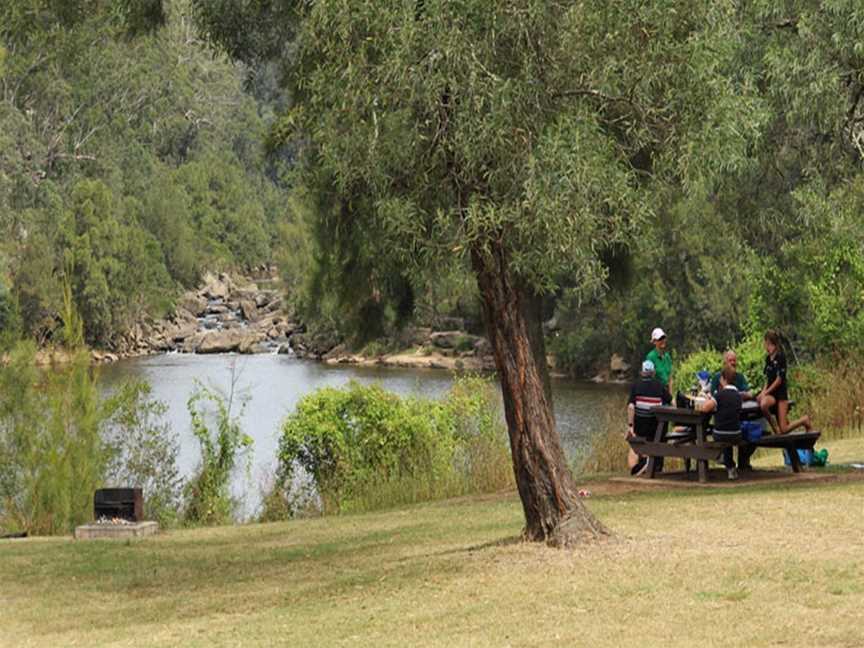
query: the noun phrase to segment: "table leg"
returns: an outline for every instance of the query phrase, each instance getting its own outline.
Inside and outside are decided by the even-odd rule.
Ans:
[[[801,466],[800,459],[798,453],[798,449],[793,447],[788,449],[787,451],[789,455],[792,468],[793,472],[797,473],[801,472]]]
[[[646,469],[646,474],[649,479],[653,479],[656,475],[657,463],[655,456],[649,456]],[[658,424],[655,433],[654,441],[659,443],[662,439],[665,423],[658,421]]]
[[[698,472],[698,478],[700,483],[706,483],[708,479],[708,461],[700,458],[697,462]],[[696,425],[696,446],[704,446],[704,431],[702,423]]]

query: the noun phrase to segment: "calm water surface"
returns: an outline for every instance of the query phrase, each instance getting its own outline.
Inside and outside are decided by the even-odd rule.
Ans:
[[[280,424],[303,396],[323,386],[341,386],[352,380],[364,383],[377,383],[398,394],[437,397],[445,393],[453,382],[453,375],[441,370],[370,368],[345,365],[334,367],[285,355],[209,355],[169,354],[121,361],[102,368],[103,383],[110,388],[129,378],[146,379],[153,386],[153,396],[166,404],[168,421],[180,438],[180,469],[187,477],[196,469],[200,455],[197,441],[192,434],[186,403],[197,382],[226,392],[230,389],[233,373],[237,389],[248,398],[241,420],[244,431],[254,439],[250,474],[238,471],[233,484],[233,493],[244,500],[244,509],[247,515],[254,511],[260,498],[260,489],[274,471]],[[621,406],[624,421],[623,404],[626,393],[622,387],[555,379],[553,386],[556,417],[566,452],[572,457],[580,451],[591,432],[604,422],[610,407]]]

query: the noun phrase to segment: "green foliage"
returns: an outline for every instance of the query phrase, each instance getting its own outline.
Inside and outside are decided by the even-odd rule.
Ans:
[[[232,410],[234,403],[234,390],[227,397],[198,383],[187,404],[190,415],[193,435],[198,439],[201,451],[201,463],[195,476],[186,486],[185,521],[192,524],[224,524],[232,521],[235,505],[229,491],[230,479],[242,455],[252,444],[252,438],[243,432],[239,420],[246,403],[241,402],[240,413],[236,415]]]
[[[474,342],[472,338],[468,336],[461,335],[456,338],[454,345],[454,350],[458,352],[468,352],[473,350],[474,346]]]
[[[546,3],[425,3],[420,21],[414,7],[403,3],[323,5],[300,8],[295,69],[297,107],[291,114],[305,146],[306,184],[320,193],[328,187],[348,204],[338,221],[356,237],[370,230],[387,239],[386,254],[425,267],[454,255],[485,254],[501,232],[506,232],[507,270],[541,288],[554,287],[556,277],[565,272],[583,287],[603,280],[596,253],[602,245],[626,239],[651,212],[651,201],[631,160],[640,153],[652,159],[656,177],[683,176],[688,186],[708,186],[716,168],[728,169],[746,165],[746,138],[760,119],[744,85],[721,76],[733,53],[723,40],[731,17],[705,3],[684,12],[665,12],[638,2],[604,9]],[[682,128],[661,137],[654,121],[676,118]],[[648,47],[638,35],[637,25],[650,25]],[[705,66],[670,64],[696,58]]]
[[[460,380],[446,399],[439,401],[399,397],[378,387],[352,383],[345,389],[324,388],[304,398],[283,425],[279,455],[279,488],[289,495],[302,481],[304,474],[315,486],[325,513],[341,512],[385,506],[399,502],[424,500],[467,492],[478,492],[506,486],[510,471],[500,420],[489,385],[479,378]]]
[[[13,351],[8,364],[0,369],[0,499],[0,523],[7,527],[25,530],[33,534],[67,533],[91,517],[93,490],[100,486],[107,459],[101,435],[101,426],[106,416],[96,382],[90,368],[89,356],[83,352],[76,355],[69,365],[42,372],[35,367],[35,347],[24,342]]]
[[[702,370],[707,370],[712,373],[722,370],[723,354],[727,349],[733,349],[737,356],[737,371],[745,376],[754,393],[760,389],[764,383],[763,371],[765,354],[762,333],[749,336],[739,343],[720,350],[708,348],[693,352],[674,364],[673,383],[677,389],[686,392],[696,381],[696,373]]]
[[[25,530],[32,534],[66,534],[77,525],[92,519],[93,491],[104,486],[141,486],[144,490],[146,515],[165,524],[171,524],[179,509],[179,479],[176,461],[178,450],[177,441],[161,418],[165,410],[165,405],[152,400],[149,386],[144,383],[126,384],[114,394],[103,393],[86,351],[80,351],[70,357],[69,363],[42,369],[36,366],[36,349],[32,342],[20,342],[0,369],[0,529]]]
[[[18,307],[14,297],[9,290],[5,282],[0,277],[0,351],[4,351],[8,349],[13,345],[20,335],[20,315]]]
[[[114,393],[106,404],[106,409],[111,413],[102,436],[109,456],[105,474],[105,486],[127,487],[131,486],[142,487],[144,495],[144,514],[146,519],[157,521],[163,529],[179,523],[183,482],[177,462],[179,451],[179,441],[164,418],[167,408],[165,404],[153,399],[151,386],[145,382],[130,382],[124,384]]]
[[[567,331],[557,332],[549,339],[548,350],[555,356],[556,366],[573,375],[580,376],[588,375],[604,362],[608,362],[615,342],[607,337],[602,330],[580,326]]]
[[[860,277],[862,240],[859,188],[864,150],[862,60],[864,22],[858,1],[812,2],[761,0],[742,4],[703,2],[534,3],[434,2],[417,3],[195,3],[199,19],[230,54],[251,63],[274,59],[289,69],[284,82],[292,101],[274,125],[271,140],[297,145],[303,167],[300,183],[315,201],[316,246],[337,248],[322,265],[330,274],[315,300],[338,313],[345,296],[368,318],[352,318],[376,333],[386,327],[387,298],[368,304],[388,278],[410,262],[415,297],[429,267],[433,284],[454,257],[475,267],[496,243],[503,242],[502,266],[544,290],[558,287],[559,352],[576,372],[591,365],[590,354],[619,351],[635,362],[647,351],[647,332],[660,323],[681,358],[703,347],[721,349],[732,342],[778,326],[806,358],[831,349],[856,354],[862,345]],[[627,254],[606,254],[627,244]],[[293,56],[283,56],[293,36]],[[761,371],[746,370],[755,382]]]
[[[190,28],[191,8],[186,0],[163,4],[155,0],[114,3],[8,1],[0,9],[0,46],[5,53],[0,82],[0,219],[0,272],[8,276],[25,332],[46,340],[66,322],[60,277],[70,262],[73,296],[82,319],[86,342],[106,345],[144,315],[160,316],[169,308],[179,286],[192,286],[204,269],[249,268],[271,260],[271,243],[282,217],[275,165],[264,159],[265,123],[252,98],[243,94],[243,71],[207,49]]]
[[[673,376],[673,383],[676,389],[686,393],[697,381],[696,373],[702,370],[706,370],[712,373],[719,371],[722,365],[722,352],[714,349],[705,349],[690,354],[680,362],[674,363]]]
[[[67,349],[73,350],[80,349],[84,344],[84,327],[75,300],[73,289],[73,280],[74,272],[72,260],[67,257],[64,274],[62,280],[63,307],[61,313],[63,325],[63,341]]]
[[[795,194],[797,210],[814,220],[812,230],[802,237],[788,240],[778,252],[776,261],[765,265],[754,289],[751,301],[751,316],[754,326],[762,328],[777,327],[799,348],[803,347],[811,357],[817,353],[836,352],[858,355],[864,350],[864,291],[860,288],[864,282],[864,229],[861,225],[860,213],[864,206],[864,174],[858,174],[854,179],[842,184],[829,194],[812,189],[802,190]]]

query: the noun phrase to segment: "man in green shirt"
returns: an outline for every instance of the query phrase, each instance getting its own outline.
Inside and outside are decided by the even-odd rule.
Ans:
[[[723,360],[724,366],[729,366],[735,372],[735,379],[734,384],[741,396],[743,400],[752,400],[753,398],[748,381],[742,373],[737,372],[737,355],[734,350],[728,350],[724,353]],[[710,388],[712,395],[716,395],[720,387],[720,379],[722,372],[722,370],[717,372],[712,376]]]
[[[671,375],[672,375],[672,362],[671,355],[666,349],[667,344],[666,335],[662,329],[658,327],[653,330],[651,336],[651,341],[655,348],[647,354],[646,359],[654,364],[655,370],[655,377],[659,381],[672,393]]]

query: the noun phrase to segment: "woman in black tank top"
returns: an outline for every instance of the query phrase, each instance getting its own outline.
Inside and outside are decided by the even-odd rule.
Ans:
[[[784,434],[803,426],[808,433],[812,428],[809,416],[804,416],[792,422],[788,421],[789,402],[786,372],[786,359],[780,347],[779,335],[773,331],[768,331],[764,338],[766,357],[764,369],[765,379],[765,386],[757,397],[758,402],[765,417],[771,426],[774,434]],[[772,411],[776,405],[777,423],[773,420]]]

